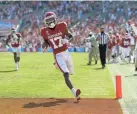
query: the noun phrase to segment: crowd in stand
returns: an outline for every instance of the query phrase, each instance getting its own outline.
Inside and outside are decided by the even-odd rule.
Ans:
[[[44,25],[42,19],[43,21],[44,12],[47,11],[51,11],[55,12],[58,17],[58,18],[61,22],[62,20],[67,22],[68,23],[68,27],[72,30],[75,37],[75,41],[72,43],[78,46],[82,44],[84,38],[88,38],[87,37],[90,31],[94,32],[95,34],[97,33],[99,29],[97,28],[101,25],[105,26],[106,31],[116,31],[120,32],[123,28],[128,20],[133,19],[134,23],[136,23],[137,21],[135,18],[137,18],[137,10],[136,5],[137,7],[137,2],[133,1],[103,1],[105,2],[99,1],[29,1],[11,1],[6,3],[0,2],[1,7],[0,8],[0,19],[18,19],[23,21],[23,26],[21,30],[22,35],[24,39],[24,45],[28,46],[26,42],[31,42],[28,44],[35,44],[36,46],[36,42],[39,45],[41,41],[39,34],[39,28]]]

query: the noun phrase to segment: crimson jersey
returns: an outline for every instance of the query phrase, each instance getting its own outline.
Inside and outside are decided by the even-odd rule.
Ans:
[[[130,46],[130,38],[124,39],[126,38],[123,38],[121,44],[122,47],[126,48]]]
[[[108,48],[111,49],[117,44],[115,43],[114,39],[111,40],[109,40],[108,43]]]
[[[54,29],[46,28],[46,27],[41,29],[41,36],[42,36],[44,40],[48,41],[53,50],[53,53],[56,54],[64,51],[68,49],[68,48],[67,44],[62,44],[61,40],[65,38],[66,33],[67,29],[67,27],[66,23],[62,22],[60,23],[58,23]]]
[[[119,35],[119,44],[117,45],[122,46],[122,39],[125,37],[123,35]]]
[[[115,35],[117,44],[118,46],[120,43],[120,35],[118,34]]]
[[[21,34],[19,33],[14,34],[16,35],[9,34],[8,37],[8,41],[10,41],[12,47],[19,47],[20,46]]]
[[[114,46],[117,45],[117,39],[115,35],[112,35],[113,44]]]

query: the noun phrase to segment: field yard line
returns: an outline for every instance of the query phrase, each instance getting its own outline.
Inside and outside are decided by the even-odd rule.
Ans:
[[[113,72],[117,70],[113,70],[115,69],[110,67],[112,66],[108,66],[108,68],[110,72],[112,81],[114,85],[114,89],[116,84],[115,83],[115,78],[116,72]],[[125,104],[123,99],[119,99],[121,100],[118,100],[121,106],[123,113],[124,114],[129,114],[128,110],[126,110],[126,104]]]

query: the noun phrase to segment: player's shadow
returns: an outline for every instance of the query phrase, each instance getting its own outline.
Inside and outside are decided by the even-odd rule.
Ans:
[[[128,78],[129,77],[137,77],[137,74],[132,74],[134,75],[124,76]]]
[[[103,70],[103,68],[99,67],[101,68],[94,68],[94,70]]]
[[[9,73],[7,72],[11,73],[9,72],[15,72],[17,70],[6,70],[4,71],[0,71],[0,73]]]
[[[41,103],[37,103],[31,102],[27,104],[24,104],[23,108],[31,108],[44,107],[50,107],[58,105],[62,105],[60,104],[67,102],[69,100],[63,99],[58,99],[55,101],[53,101]]]
[[[84,67],[88,67],[96,65],[97,64],[86,65],[88,64],[82,64],[79,66]]]

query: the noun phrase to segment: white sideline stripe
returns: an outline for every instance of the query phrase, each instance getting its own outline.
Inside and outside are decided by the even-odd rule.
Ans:
[[[129,114],[128,110],[126,110],[126,106],[124,102],[123,98],[119,100],[118,100],[122,109],[123,113],[124,114]],[[115,83],[115,76],[112,76],[116,74],[112,73],[112,71],[109,65],[108,67],[109,71],[111,75],[111,77],[114,87],[114,89],[116,84]],[[118,74],[120,73],[116,70],[116,71]],[[113,68],[113,70],[114,70],[114,69]],[[122,78],[122,77],[121,76],[121,78]],[[116,90],[117,89],[115,89],[115,90]]]
[[[125,74],[121,72],[117,69],[116,72],[122,75],[123,85],[124,85],[123,88],[123,94],[124,96],[123,97],[126,102],[131,101],[135,101],[132,103],[129,103],[134,105],[132,107],[137,104],[134,103],[136,100],[137,102],[137,96],[135,92],[136,92],[136,88],[132,87],[135,86],[131,84],[133,84],[130,80],[130,83],[128,79],[127,81],[127,78],[124,77]],[[130,67],[126,66],[124,67],[127,68],[128,68],[128,72],[132,74],[134,73],[132,72],[136,72],[131,68],[133,67],[128,66]],[[137,114],[135,110],[133,109],[129,110],[131,111],[131,114]],[[129,107],[127,107],[127,109],[131,108],[131,106]],[[127,70],[126,68],[125,70]]]
[[[124,86],[123,87],[122,85],[123,93],[123,98],[125,98],[129,96],[131,97],[129,98],[134,98],[136,97],[132,95],[134,94],[130,94],[133,93],[134,89],[131,89],[133,88],[129,85],[131,84],[128,84],[128,81],[124,79],[123,75],[125,75],[123,73],[118,70],[115,71],[120,74],[121,74],[122,81]],[[123,99],[123,104],[125,104],[124,101]],[[128,86],[125,87],[126,84]],[[130,114],[128,113],[130,112],[126,113],[126,114]],[[128,90],[128,91],[127,92],[127,90]],[[125,95],[127,96],[124,96]],[[126,107],[125,106],[125,108],[126,108]],[[128,108],[128,107],[127,106],[127,108]]]

